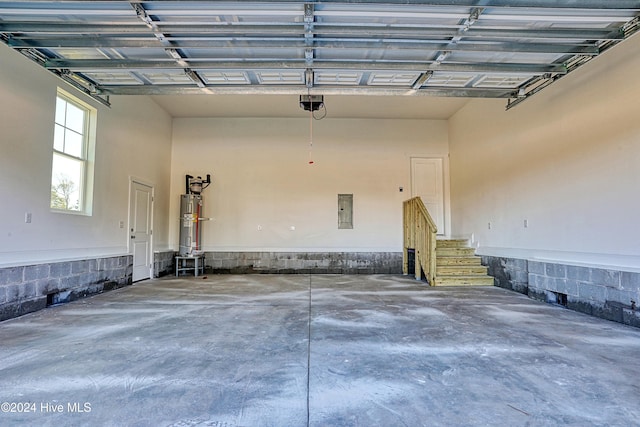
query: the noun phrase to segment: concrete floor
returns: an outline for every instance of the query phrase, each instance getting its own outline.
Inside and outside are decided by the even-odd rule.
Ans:
[[[171,278],[145,281],[123,289],[0,323],[0,403],[0,425],[79,426],[462,426],[627,426],[640,424],[640,330],[537,302],[497,287],[431,289],[409,278],[396,276],[248,275]]]

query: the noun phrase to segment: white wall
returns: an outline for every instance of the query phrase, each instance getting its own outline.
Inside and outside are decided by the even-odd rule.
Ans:
[[[477,100],[469,103],[450,119],[451,185],[453,233],[475,237],[481,254],[537,259],[549,259],[572,263],[636,268],[640,267],[640,121],[640,36],[635,36],[511,110],[506,111],[504,100]],[[529,221],[529,228],[524,228],[524,219]]]
[[[171,117],[147,97],[113,97],[110,109],[81,94],[21,55],[1,44],[0,49],[0,130],[0,194],[3,206],[0,210],[0,266],[15,265],[92,256],[127,254],[128,234],[127,229],[130,175],[155,185],[156,190],[154,239],[156,248],[167,248],[169,175],[171,158]],[[93,216],[53,213],[49,210],[52,149],[56,88],[60,87],[98,108]],[[25,212],[32,212],[32,224],[25,223]],[[119,228],[119,221],[124,221],[125,228]]]
[[[309,165],[309,122],[308,118],[292,119],[246,119],[173,119],[172,183],[171,188],[171,240],[175,249],[178,245],[179,209],[179,195],[185,192],[185,174],[198,175],[212,174],[213,183],[203,194],[205,215],[215,219],[203,225],[203,249],[210,251],[238,250],[243,251],[402,251],[402,201],[410,197],[410,160],[412,156],[443,157],[448,166],[447,121],[399,120],[325,119],[313,122],[313,165]],[[337,230],[337,193],[350,193],[354,195],[354,230]],[[401,185],[405,192],[398,192]]]

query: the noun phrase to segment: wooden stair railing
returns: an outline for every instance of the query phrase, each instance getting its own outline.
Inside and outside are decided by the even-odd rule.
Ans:
[[[403,216],[404,232],[403,255],[403,274],[410,274],[408,255],[411,249],[415,251],[415,270],[412,272],[417,280],[421,280],[423,271],[429,285],[434,286],[436,273],[436,240],[437,228],[433,220],[420,197],[415,197],[403,202]]]

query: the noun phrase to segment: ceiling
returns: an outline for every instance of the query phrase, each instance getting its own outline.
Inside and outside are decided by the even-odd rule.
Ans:
[[[445,0],[423,1],[392,0],[242,1],[120,1],[35,0],[31,1],[0,1],[0,40],[107,105],[114,95],[150,95],[174,116],[199,116],[208,111],[227,116],[234,108],[243,111],[263,105],[268,109],[269,97],[246,97],[243,102],[233,100],[236,95],[273,95],[295,99],[303,93],[340,97],[348,104],[351,95],[383,96],[390,107],[422,118],[429,109],[432,115],[448,117],[472,97],[505,98],[508,109],[635,33],[640,26],[640,1],[624,0]],[[362,108],[351,115],[374,114],[379,103],[353,99]],[[193,94],[214,94],[220,97],[182,97]],[[328,103],[328,108],[342,108],[343,103]],[[425,95],[438,98],[419,101]],[[388,96],[404,95],[396,101]]]

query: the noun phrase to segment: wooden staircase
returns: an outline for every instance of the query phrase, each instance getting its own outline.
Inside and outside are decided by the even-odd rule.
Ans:
[[[461,239],[438,239],[436,242],[436,272],[433,286],[494,286],[494,281],[493,277],[487,275],[487,267],[481,266],[481,258],[475,255],[475,249],[468,246],[468,241]]]

